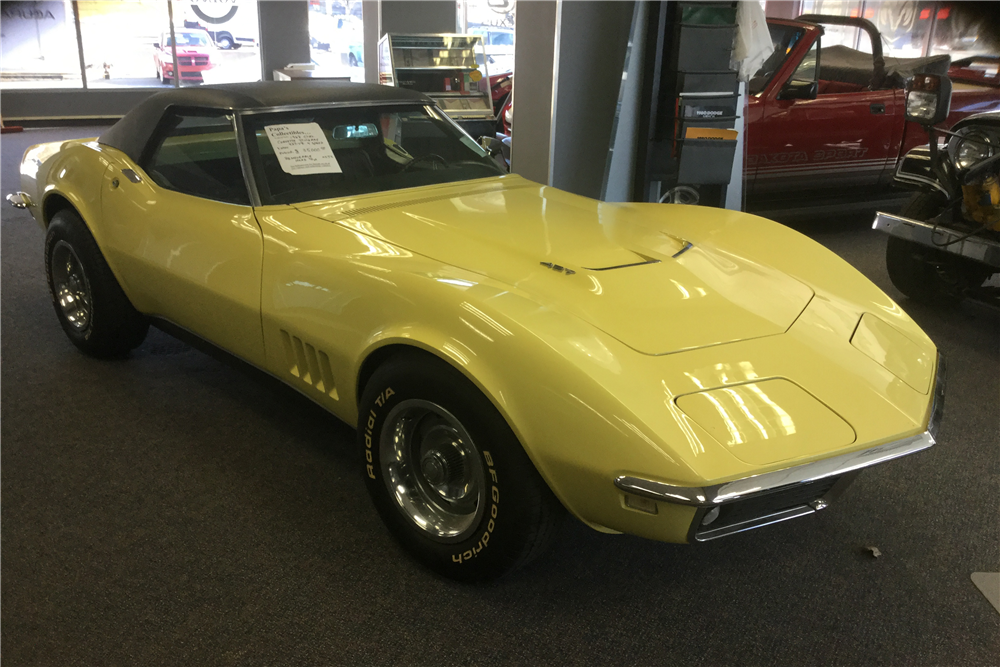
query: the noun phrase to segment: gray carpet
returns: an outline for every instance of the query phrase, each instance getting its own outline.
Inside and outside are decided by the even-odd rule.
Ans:
[[[303,399],[265,384],[155,331],[129,360],[109,363],[85,358],[65,339],[48,302],[42,263],[42,233],[26,213],[2,204],[2,408],[0,462],[2,466],[2,644],[4,665],[789,665],[996,665],[1000,617],[969,580],[972,571],[997,571],[1000,554],[998,421],[1000,316],[973,304],[942,312],[902,302],[949,357],[949,384],[944,429],[939,447],[863,474],[837,505],[810,517],[699,546],[671,545],[595,532],[567,521],[551,554],[494,586],[470,587],[441,580],[413,563],[395,546],[369,503],[356,462],[353,431]],[[797,226],[838,252],[897,299],[884,270],[884,238],[868,230],[870,215],[840,219],[824,214]],[[17,161],[29,143],[94,134],[81,127],[2,136],[2,190],[17,190]],[[876,560],[863,549],[871,544],[884,554]]]

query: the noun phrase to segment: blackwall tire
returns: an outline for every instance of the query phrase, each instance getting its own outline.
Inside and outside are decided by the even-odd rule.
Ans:
[[[358,61],[356,56],[352,53],[350,53],[349,56],[349,66],[352,67],[357,67],[358,65]]]
[[[48,227],[45,244],[45,263],[47,280],[56,315],[66,335],[75,346],[88,355],[99,358],[118,358],[126,355],[144,340],[148,330],[148,320],[134,308],[121,288],[86,226],[75,212],[68,208],[55,214]]]
[[[497,578],[535,559],[546,550],[564,511],[531,462],[503,417],[470,381],[443,362],[425,353],[396,354],[375,372],[365,388],[361,399],[358,435],[365,480],[374,505],[393,537],[416,559],[443,576],[460,581],[479,581]]]

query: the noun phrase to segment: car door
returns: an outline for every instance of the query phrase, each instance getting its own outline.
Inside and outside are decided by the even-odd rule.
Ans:
[[[135,306],[141,311],[168,320],[259,366],[264,359],[260,314],[262,235],[247,193],[232,116],[220,111],[169,110],[136,169],[124,160],[113,162],[104,179],[102,199],[106,250]]]
[[[900,110],[896,108],[900,100],[894,90],[869,90],[864,85],[823,80],[821,40],[817,39],[808,50],[792,74],[767,90],[763,100],[763,112],[750,133],[749,146],[756,168],[752,194],[756,196],[806,190],[824,190],[875,186],[890,162],[894,162],[896,156],[893,150],[893,119]],[[791,99],[791,88],[815,81],[817,94],[814,99]]]

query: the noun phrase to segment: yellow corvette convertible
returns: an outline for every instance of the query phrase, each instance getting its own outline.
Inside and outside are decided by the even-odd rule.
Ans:
[[[150,323],[176,334],[196,337],[283,381],[358,429],[358,467],[388,529],[415,558],[451,578],[470,580],[498,577],[541,553],[564,509],[595,529],[679,543],[710,540],[822,510],[864,469],[932,446],[943,395],[943,374],[935,345],[894,302],[840,258],[792,230],[758,217],[725,210],[670,205],[601,203],[504,173],[489,155],[427,98],[415,92],[373,85],[293,81],[174,90],[151,97],[96,139],[33,146],[22,159],[22,192],[11,197],[46,229],[45,263],[56,314],[69,339],[85,353],[99,357],[123,356],[142,342]]]

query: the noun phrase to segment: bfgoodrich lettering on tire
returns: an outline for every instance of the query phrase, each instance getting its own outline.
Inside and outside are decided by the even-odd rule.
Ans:
[[[460,373],[428,354],[418,352],[395,355],[375,372],[362,393],[358,433],[366,484],[374,503],[390,532],[412,556],[442,575],[458,580],[472,581],[496,578],[536,558],[547,546],[564,511],[533,466],[508,425],[487,398]]]

